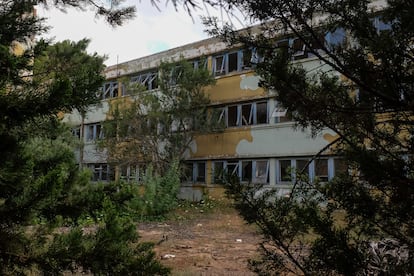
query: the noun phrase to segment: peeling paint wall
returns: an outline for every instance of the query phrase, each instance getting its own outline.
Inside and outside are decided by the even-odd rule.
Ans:
[[[250,71],[249,73],[236,73],[232,75],[225,76],[217,79],[216,85],[206,89],[206,93],[210,99],[213,104],[226,103],[238,101],[248,100],[250,99],[266,97],[268,93],[263,89],[258,87],[259,77]]]
[[[289,183],[280,181],[280,160],[291,160],[293,166],[298,160],[308,159],[337,138],[336,134],[329,130],[322,131],[318,136],[312,138],[309,130],[294,130],[294,123],[276,119],[274,113],[277,107],[274,91],[267,91],[259,86],[260,77],[255,74],[251,68],[241,66],[237,72],[233,72],[216,77],[216,86],[206,87],[205,91],[211,100],[210,109],[227,110],[236,105],[239,111],[246,106],[252,106],[252,110],[262,106],[268,113],[260,113],[267,116],[267,122],[238,124],[238,127],[229,127],[220,132],[201,135],[196,135],[184,157],[190,162],[205,164],[205,179],[184,185],[181,189],[181,196],[193,200],[200,200],[209,188],[218,188],[214,183],[213,174],[216,161],[230,160],[239,161],[241,165],[244,160],[268,165],[268,184],[280,187],[280,195],[285,197],[289,192]],[[104,73],[107,79],[115,83],[130,75],[156,69],[162,61],[170,61],[182,58],[190,60],[202,57],[207,58],[207,69],[212,70],[214,63],[213,57],[234,50],[228,48],[226,44],[215,38],[211,38],[120,64],[108,67]],[[98,105],[91,107],[83,118],[77,111],[64,115],[64,120],[73,126],[98,123],[112,119],[111,115],[114,108],[125,108],[136,100],[139,96],[122,96],[121,84],[118,84],[118,93],[113,93],[116,97],[104,100]],[[107,152],[98,150],[94,142],[85,142],[83,158],[83,163],[106,163]],[[331,72],[335,74],[330,67],[315,58],[308,58],[300,61],[294,61],[305,68],[311,74],[318,72]],[[332,177],[334,169],[334,157],[330,156],[333,152],[325,151],[325,158],[329,160],[329,176]],[[144,93],[156,93],[156,89]],[[313,163],[310,168],[315,168]]]
[[[322,134],[312,138],[309,131],[296,130],[292,128],[293,124],[285,124],[282,126],[265,126],[247,127],[242,129],[236,128],[232,130],[227,130],[222,133],[209,134],[197,136],[191,148],[191,158],[194,159],[250,158],[278,157],[289,156],[298,156],[313,155],[333,140],[336,134],[329,130],[324,131]]]

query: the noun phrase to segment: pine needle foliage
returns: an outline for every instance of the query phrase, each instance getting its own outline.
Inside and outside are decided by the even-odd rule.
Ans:
[[[257,64],[257,72],[261,77],[261,86],[275,92],[277,101],[290,111],[299,128],[306,128],[316,136],[328,128],[336,133],[336,139],[317,154],[334,154],[342,157],[347,166],[347,172],[324,184],[314,180],[299,180],[293,184],[290,198],[281,198],[277,191],[266,187],[246,187],[231,184],[229,189],[246,221],[260,225],[267,243],[263,245],[263,258],[255,263],[256,272],[273,274],[291,272],[298,275],[411,275],[414,270],[414,234],[413,144],[414,54],[413,50],[414,32],[412,16],[414,5],[412,1],[260,1],[224,1],[227,5],[241,9],[248,18],[258,23],[259,35],[253,35],[249,29],[242,32],[233,31],[230,25],[219,29],[216,20],[206,20],[212,27],[212,33],[220,36],[229,43],[242,43],[257,50],[263,59]],[[311,62],[321,65],[311,70],[306,69]],[[281,42],[289,40],[297,42],[288,44]],[[383,256],[389,254],[386,262]]]

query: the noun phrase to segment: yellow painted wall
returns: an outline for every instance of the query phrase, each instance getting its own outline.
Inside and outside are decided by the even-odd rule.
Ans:
[[[231,75],[225,76],[218,78],[215,86],[210,87],[206,89],[206,93],[209,97],[212,103],[222,103],[246,100],[268,96],[264,89],[258,88],[254,90],[248,89],[242,89],[240,83],[245,78],[254,76],[254,73],[250,72],[251,73],[243,73],[245,74],[238,73]]]
[[[250,127],[248,128],[240,128],[235,131],[229,130],[222,133],[217,133],[201,135],[195,137],[195,141],[197,146],[192,153],[192,158],[207,158],[212,157],[217,158],[228,157],[232,157],[236,155],[236,149],[241,140],[245,140],[252,143],[253,139]]]

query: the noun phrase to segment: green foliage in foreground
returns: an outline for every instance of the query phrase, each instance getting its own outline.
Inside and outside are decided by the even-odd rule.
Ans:
[[[180,185],[180,172],[178,168],[179,161],[174,161],[167,170],[166,174],[162,176],[156,175],[151,167],[148,168],[143,179],[142,195],[138,196],[131,201],[131,208],[136,211],[140,219],[155,219],[163,216],[178,206],[178,196]]]
[[[414,146],[414,58],[413,43],[414,39],[413,2],[404,0],[370,1],[281,0],[267,1],[246,0],[236,1],[223,1],[239,8],[254,22],[260,22],[260,34],[252,35],[247,32],[234,32],[228,28],[218,31],[226,41],[238,45],[241,41],[247,47],[255,48],[262,58],[257,64],[256,71],[261,78],[261,86],[272,92],[278,104],[289,110],[298,128],[310,131],[315,137],[331,131],[336,134],[328,145],[321,147],[315,158],[335,155],[342,158],[347,168],[346,173],[322,185],[312,178],[308,181],[302,179],[292,185],[289,198],[281,198],[277,191],[270,191],[265,187],[243,187],[232,189],[243,215],[250,221],[259,224],[270,245],[264,252],[264,263],[255,267],[265,275],[269,269],[279,272],[293,271],[298,275],[411,275],[414,270]],[[291,44],[286,44],[286,38],[290,39]]]
[[[170,272],[156,260],[151,244],[139,242],[135,225],[123,211],[125,205],[134,195],[126,186],[106,185],[91,185],[89,173],[81,172],[76,163],[69,131],[62,126],[57,116],[58,112],[76,109],[83,111],[89,105],[97,102],[96,92],[102,84],[103,57],[87,54],[88,39],[76,43],[67,41],[51,45],[45,42],[40,42],[34,46],[29,43],[28,38],[39,35],[44,28],[43,20],[31,15],[36,1],[3,1],[0,7],[0,197],[0,275],[57,275],[72,271],[103,275],[164,275]],[[83,227],[87,217],[92,221],[91,227]],[[23,53],[14,52],[22,45]]]

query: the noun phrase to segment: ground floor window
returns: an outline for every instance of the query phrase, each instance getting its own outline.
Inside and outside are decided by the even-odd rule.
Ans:
[[[194,183],[206,183],[206,162],[204,161],[195,161],[193,162],[187,162],[182,166],[181,173],[181,182]]]
[[[323,157],[317,158],[312,160],[311,158],[299,157],[301,158],[285,158],[276,160],[276,182],[281,184],[286,183],[290,183],[298,179],[305,181],[309,181],[313,182],[315,181],[326,182],[332,179],[336,175],[347,172],[347,166],[343,159],[336,157]]]
[[[269,183],[269,160],[265,159],[261,160],[223,160],[213,161],[213,182],[219,184],[224,182],[226,176],[237,176],[241,182],[246,183]]]
[[[91,180],[95,182],[104,181],[102,182],[114,181],[115,177],[114,168],[105,163],[101,163],[95,164],[97,163],[93,164],[88,164],[87,167],[91,170],[92,174]]]
[[[120,179],[129,183],[141,183],[145,174],[146,169],[146,165],[144,164],[128,164],[126,165],[120,166]]]

